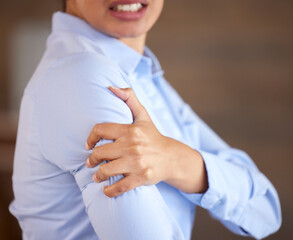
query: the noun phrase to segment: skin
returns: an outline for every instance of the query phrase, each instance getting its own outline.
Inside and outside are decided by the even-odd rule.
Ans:
[[[123,21],[114,17],[110,14],[109,7],[115,1],[111,0],[67,0],[66,6],[66,12],[87,21],[88,23],[96,29],[106,34],[116,38],[120,40],[137,51],[142,54],[145,43],[147,33],[155,23],[159,17],[163,7],[164,0],[148,0],[148,5],[147,10],[145,15],[142,19],[135,21]],[[134,3],[137,2],[134,0],[128,0]]]
[[[105,160],[111,161],[100,166],[98,172],[92,176],[95,182],[104,181],[115,175],[124,174],[125,178],[109,186],[104,188],[104,193],[109,197],[114,197],[142,185],[150,185],[163,181],[187,193],[201,193],[205,192],[208,186],[207,181],[207,176],[203,160],[199,152],[180,142],[171,138],[162,135],[156,128],[145,109],[140,103],[131,88],[123,89],[108,87],[112,92],[126,103],[132,112],[134,121],[133,124],[101,123],[96,125],[91,132],[87,140],[86,145],[87,150],[92,149],[101,138],[114,140],[114,142],[94,148],[92,153],[86,161],[86,167],[93,167]]]
[[[110,161],[108,163],[100,165],[99,169],[93,176],[93,180],[97,182],[105,181],[113,176],[123,174],[124,178],[117,182],[104,188],[105,195],[109,197],[114,197],[142,185],[151,185],[163,181],[182,191],[189,193],[203,193],[208,189],[207,175],[203,159],[199,152],[180,142],[171,138],[164,136],[157,130],[144,107],[139,102],[131,88],[123,89],[109,87],[109,90],[126,103],[130,109],[133,115],[133,124],[102,123],[95,126],[92,130],[88,138],[85,146],[87,150],[93,149],[92,153],[86,161],[86,166],[90,168],[96,166],[104,160]],[[115,18],[109,14],[109,7],[113,0],[67,0],[67,5],[66,12],[82,19],[86,21],[96,29],[106,34],[116,38],[123,42],[138,52],[142,54],[144,47],[147,33],[157,20],[162,10],[163,6],[164,0],[149,0],[147,10],[145,16],[138,20],[125,21]],[[104,139],[115,140],[111,143],[93,148],[102,137]]]

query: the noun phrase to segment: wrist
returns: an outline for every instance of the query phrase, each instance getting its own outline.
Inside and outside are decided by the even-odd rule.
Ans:
[[[176,147],[171,145],[169,148],[170,158],[172,158],[171,165],[172,165],[168,179],[165,182],[184,192],[189,193],[203,193],[207,190],[208,186],[207,175],[204,160],[199,152],[180,142]]]

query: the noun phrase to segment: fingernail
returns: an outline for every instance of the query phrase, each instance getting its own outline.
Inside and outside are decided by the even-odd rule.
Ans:
[[[87,142],[86,141],[85,148],[86,150],[90,150],[90,148]]]
[[[91,167],[91,164],[89,158],[86,160],[86,165],[87,167]]]
[[[110,88],[118,90],[119,88],[114,86],[110,86],[107,88],[112,89]]]
[[[108,197],[111,198],[115,197],[112,193],[111,195],[111,191],[107,190],[109,189],[109,186],[105,186],[103,189],[104,194]]]
[[[94,182],[98,182],[98,180],[95,174],[92,176],[92,178]]]

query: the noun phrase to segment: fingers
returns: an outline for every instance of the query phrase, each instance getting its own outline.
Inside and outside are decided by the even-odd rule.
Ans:
[[[92,149],[98,141],[102,138],[111,140],[115,140],[127,132],[127,128],[130,124],[107,123],[101,123],[96,125],[92,130],[88,138],[85,146],[86,150]],[[150,120],[148,113],[138,100],[135,95],[132,89],[128,88],[122,89],[114,87],[109,87],[109,90],[124,101],[126,102],[132,112],[134,121],[141,120]]]
[[[88,137],[85,148],[88,150],[92,149],[95,145],[101,138],[111,140],[115,140],[126,133],[129,126],[129,124],[108,123],[99,123],[101,124],[96,124],[95,126]]]
[[[129,161],[128,161],[125,159],[121,158],[101,165],[98,170],[93,176],[93,180],[96,182],[100,182],[108,180],[111,177],[123,174],[126,174],[130,172],[131,170],[131,166],[129,166]]]
[[[114,160],[118,158],[122,157],[124,148],[117,142],[113,142],[115,143],[110,143],[94,148],[92,153],[86,161],[86,166],[89,167],[94,167],[100,163],[104,160],[109,161]]]
[[[104,188],[104,192],[106,196],[111,197],[109,198],[115,197],[131,190],[141,185],[141,184],[138,177],[135,175],[131,175],[127,176],[115,183],[109,186],[105,187]]]
[[[145,109],[139,101],[131,88],[127,88],[123,89],[110,86],[109,89],[111,92],[121,99],[127,104],[131,111],[132,112],[134,121],[139,120],[145,120],[149,119],[149,116]]]

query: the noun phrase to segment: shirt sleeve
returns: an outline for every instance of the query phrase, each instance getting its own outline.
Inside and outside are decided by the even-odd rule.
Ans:
[[[236,234],[254,237],[258,239],[265,237],[279,229],[282,221],[280,205],[278,195],[274,187],[268,179],[259,170],[250,157],[243,151],[231,147],[224,141],[204,122],[195,114],[189,105],[185,103],[170,85],[165,80],[164,87],[172,98],[180,120],[181,119],[186,138],[191,142],[191,146],[201,154],[205,163],[208,179],[208,190],[203,194],[193,194],[181,192],[185,197],[195,204],[207,209],[211,215],[223,223],[229,229]]]
[[[90,54],[82,54],[78,56],[70,57],[51,67],[40,83],[38,96],[39,116],[39,126],[41,138],[41,150],[46,158],[65,172],[69,172],[74,176],[75,180],[81,191],[85,207],[92,225],[99,239],[115,240],[120,239],[134,240],[138,239],[145,240],[156,240],[166,239],[183,240],[184,236],[177,222],[171,214],[160,193],[155,185],[139,187],[114,198],[109,198],[103,194],[103,187],[112,184],[122,178],[122,175],[112,177],[107,181],[100,183],[92,182],[92,176],[98,169],[100,165],[91,169],[85,167],[85,161],[91,152],[84,150],[86,140],[91,130],[95,124],[105,122],[132,123],[132,114],[126,104],[111,93],[107,88],[108,86],[129,87],[129,83],[118,70],[104,59]],[[101,140],[98,144],[107,144],[107,140]]]

